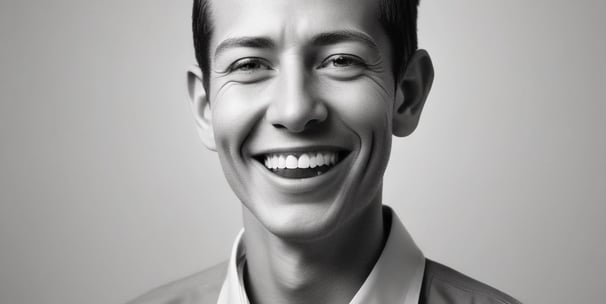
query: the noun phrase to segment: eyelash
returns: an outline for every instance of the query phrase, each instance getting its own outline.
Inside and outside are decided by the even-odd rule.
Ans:
[[[339,67],[335,66],[335,68],[341,68],[345,67],[358,66],[365,67],[367,66],[364,61],[359,57],[354,55],[344,54],[335,54],[328,57],[322,62],[318,68],[324,68],[328,66],[330,63],[336,64],[336,60],[340,60],[343,59],[348,61],[352,64],[346,64],[343,66]]]
[[[255,57],[250,57],[248,58],[244,58],[237,61],[228,67],[228,72],[233,72],[238,71],[247,72],[257,69],[255,68],[244,68],[248,65],[264,65],[266,70],[271,70],[271,68],[267,62],[261,58]]]
[[[236,72],[242,72],[246,73],[260,68],[260,66],[264,66],[264,70],[272,70],[270,64],[265,60],[261,58],[257,57],[249,57],[247,58],[243,58],[231,64],[226,71],[227,73]],[[361,67],[367,67],[367,64],[359,57],[354,55],[346,54],[334,54],[324,59],[317,69],[326,68],[331,64],[335,65],[337,60],[345,60],[348,62],[339,66],[333,66],[333,68],[346,68],[354,66]],[[255,65],[254,67],[250,67],[250,65]]]

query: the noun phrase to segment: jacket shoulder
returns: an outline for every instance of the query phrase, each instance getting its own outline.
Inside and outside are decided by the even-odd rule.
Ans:
[[[215,304],[218,298],[227,269],[227,262],[223,262],[205,270],[187,277],[164,285],[156,288],[127,303],[128,304],[202,304],[210,303]]]
[[[521,304],[520,302],[508,295],[498,290],[439,263],[426,259],[425,271],[421,290],[420,303],[425,304]]]

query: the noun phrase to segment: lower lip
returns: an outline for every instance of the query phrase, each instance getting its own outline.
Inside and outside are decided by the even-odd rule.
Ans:
[[[300,194],[313,191],[315,192],[321,189],[327,189],[332,187],[334,183],[339,182],[338,174],[342,173],[346,163],[350,162],[350,158],[353,153],[349,153],[346,157],[323,174],[317,176],[304,178],[287,178],[276,175],[259,162],[253,159],[251,160],[254,164],[270,182],[285,192],[291,194]]]

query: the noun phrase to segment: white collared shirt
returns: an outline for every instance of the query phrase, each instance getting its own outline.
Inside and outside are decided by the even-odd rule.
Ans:
[[[390,212],[392,218],[390,231],[384,249],[368,277],[352,299],[348,304],[418,304],[425,265],[425,257],[392,209],[384,206],[384,212]],[[245,258],[245,249],[241,240],[245,230],[241,230],[234,243],[225,279],[218,300],[217,304],[249,304],[243,281],[243,269]]]

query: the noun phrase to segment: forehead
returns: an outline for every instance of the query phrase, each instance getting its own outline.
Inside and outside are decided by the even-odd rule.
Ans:
[[[378,5],[379,1],[375,0],[214,0],[211,4],[211,12],[213,23],[213,35],[210,45],[211,53],[220,42],[226,39],[238,37],[268,37],[284,45],[304,43],[309,38],[320,33],[344,30],[359,31],[378,41],[386,39],[378,19]]]

